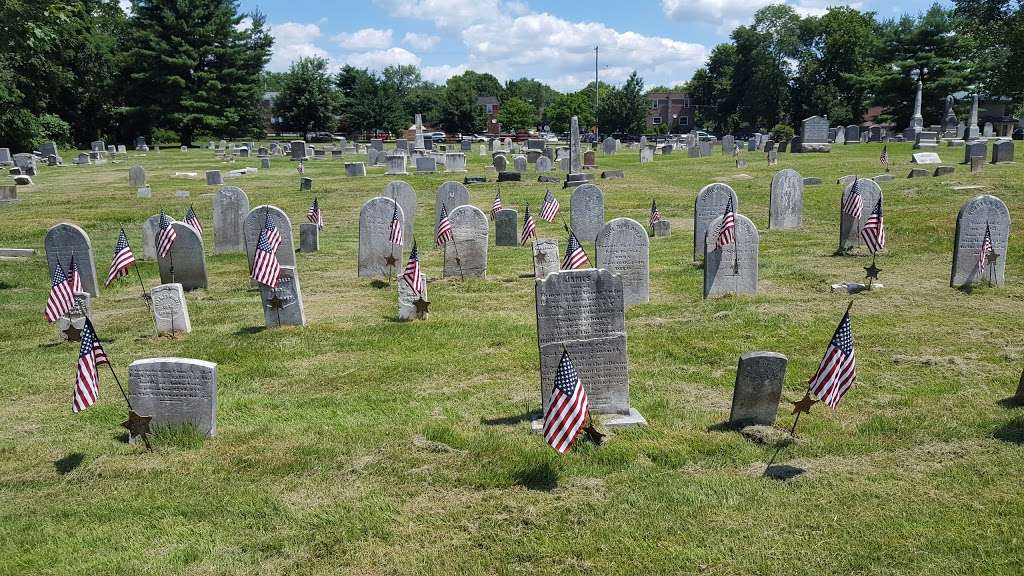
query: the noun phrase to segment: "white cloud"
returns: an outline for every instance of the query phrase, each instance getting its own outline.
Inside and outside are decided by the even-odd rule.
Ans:
[[[514,10],[520,7],[521,2],[509,2],[503,3],[499,0],[375,0],[377,4],[387,8],[391,16],[431,21],[436,27],[444,31],[456,31],[469,25],[502,20],[509,6]]]
[[[389,48],[392,43],[392,37],[393,31],[390,29],[385,30],[372,28],[364,28],[351,33],[345,32],[336,35],[331,39],[336,42],[343,48],[351,50],[380,50]]]
[[[429,51],[440,42],[440,37],[435,35],[423,34],[411,32],[407,32],[402,39],[403,43],[419,51]]]
[[[424,80],[439,84],[444,84],[449,78],[463,73],[469,69],[465,64],[453,65],[443,64],[445,65],[426,66],[421,69],[421,75]]]
[[[403,48],[393,47],[386,50],[376,50],[346,54],[339,58],[340,64],[349,64],[358,68],[367,68],[378,71],[390,65],[420,65],[421,59],[413,53]]]
[[[324,50],[313,43],[313,40],[321,36],[321,32],[319,26],[315,24],[304,24],[292,22],[270,25],[270,33],[275,39],[272,56],[268,66],[269,70],[278,72],[287,70],[292,62],[303,57],[315,57],[329,58],[329,54]]]
[[[689,23],[696,21],[715,25],[718,34],[727,35],[736,27],[750,23],[755,13],[760,9],[766,6],[783,3],[783,0],[661,0],[664,14],[673,20]],[[798,0],[789,3],[800,16],[821,16],[832,6],[848,6],[859,9],[863,3],[859,1],[847,2],[832,0]]]

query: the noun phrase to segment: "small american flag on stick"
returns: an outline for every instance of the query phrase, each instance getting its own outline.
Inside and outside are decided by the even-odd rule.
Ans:
[[[548,222],[553,222],[560,210],[560,206],[559,203],[553,194],[548,190],[542,205],[540,214],[541,218]]]
[[[553,387],[544,416],[544,434],[546,442],[560,453],[566,453],[571,449],[587,417],[589,409],[588,398],[577,372],[567,351],[564,348],[556,373]]]
[[[719,229],[718,237],[716,243],[716,247],[720,248],[735,242],[735,215],[732,198],[730,195]]]
[[[417,295],[422,297],[424,290],[423,284],[424,280],[421,272],[417,246],[414,239],[414,244],[411,251],[409,260],[403,274],[403,279],[407,284]]]
[[[316,225],[318,229],[323,229],[323,224],[322,213],[316,197],[313,201],[307,212],[307,220]]]
[[[72,255],[69,265],[71,289],[73,293],[82,292],[82,282],[81,277],[77,263],[76,263],[74,255]]]
[[[435,238],[435,246],[443,245],[454,238],[453,233],[452,225],[449,219],[447,210],[445,205],[443,202],[439,216]]]
[[[589,264],[589,260],[581,244],[573,232],[566,226],[569,236],[566,250],[566,254],[562,266],[562,270],[571,270],[585,268]]]
[[[125,231],[122,227],[115,246],[111,264],[105,286],[109,286],[113,280],[126,276],[128,267],[135,262],[134,256],[129,246]]]
[[[850,216],[855,219],[859,219],[862,215],[863,209],[863,198],[858,189],[859,185],[858,178],[855,176],[853,183],[842,208],[842,212]]]
[[[854,384],[856,379],[856,367],[850,311],[849,307],[837,328],[828,346],[816,372],[809,382],[809,390],[818,398],[835,410],[841,399]]]
[[[490,213],[492,220],[496,217],[496,213],[501,210],[503,206],[500,194],[500,187],[496,193],[492,206]]]
[[[398,206],[396,202],[389,228],[389,242],[392,244],[401,246],[403,243],[403,235],[402,224],[398,214]]]
[[[652,199],[651,210],[650,208],[649,224],[652,228],[655,223],[661,220],[661,215],[659,210],[656,205],[656,201]]]
[[[536,223],[530,212],[528,203],[524,215],[524,220],[523,229],[521,235],[521,245],[524,245],[529,239],[537,237],[536,227]]]
[[[887,150],[887,145],[883,145],[883,148],[879,158],[880,163],[888,170],[890,162],[889,156]]]
[[[984,272],[986,269],[988,259],[991,254],[994,254],[994,247],[992,241],[990,227],[988,223],[986,223],[986,229],[982,244],[979,253],[978,268],[980,272]]]
[[[55,264],[51,288],[44,311],[44,317],[51,323],[64,316],[74,305],[74,298],[71,284],[63,268],[58,260]]]
[[[252,279],[272,288],[276,288],[280,278],[280,265],[276,255],[276,246],[271,242],[275,233],[280,243],[280,236],[274,225],[268,212],[265,219],[265,225],[260,234],[254,256],[253,262]]]
[[[203,230],[201,222],[196,214],[192,205],[190,205],[185,216],[184,222],[188,225],[195,229],[198,234],[202,236]]]
[[[882,210],[882,198],[880,196],[874,209],[862,228],[860,235],[865,245],[873,255],[885,248],[886,238]]]
[[[170,220],[165,213],[161,210],[159,221],[158,246],[158,253],[160,257],[166,257],[170,252],[176,239],[176,234]]]
[[[99,375],[96,367],[109,361],[101,345],[90,320],[86,318],[84,327],[80,336],[81,342],[72,407],[73,412],[77,413],[90,407],[98,401],[99,391]]]

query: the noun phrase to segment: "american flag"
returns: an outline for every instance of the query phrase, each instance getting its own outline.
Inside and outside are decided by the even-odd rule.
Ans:
[[[128,267],[136,261],[129,245],[124,229],[122,227],[117,242],[114,248],[113,257],[105,286],[109,286],[114,279],[126,276]]]
[[[544,439],[557,451],[564,454],[571,449],[587,416],[589,408],[588,398],[577,372],[567,351],[564,350],[558,366],[551,395],[544,416]]]
[[[271,252],[275,254],[282,241],[281,235],[269,210],[265,210],[265,221],[264,228],[267,232],[267,236],[271,247]]]
[[[986,224],[986,229],[982,245],[979,253],[978,268],[980,272],[984,272],[986,270],[987,262],[989,255],[994,253],[994,247],[992,242],[989,224]]]
[[[652,228],[655,222],[661,221],[661,215],[656,205],[656,201],[652,199],[651,210],[650,208],[649,224]]]
[[[548,222],[553,222],[559,213],[560,207],[559,203],[553,194],[548,190],[542,205],[540,214],[541,218]]]
[[[887,145],[883,145],[883,149],[879,157],[879,162],[887,168],[889,167],[889,156],[887,150]]]
[[[251,278],[256,281],[273,288],[277,287],[280,277],[280,265],[276,255],[276,246],[273,242],[273,237],[276,233],[279,244],[280,236],[272,222],[268,211],[265,221],[265,225],[260,234],[254,256]]]
[[[70,281],[71,288],[73,293],[82,292],[82,282],[81,277],[77,263],[73,254],[69,262]]]
[[[389,228],[389,242],[395,245],[403,245],[403,235],[402,224],[398,214],[398,206],[396,202]]]
[[[865,245],[873,255],[885,247],[886,238],[882,210],[882,199],[880,196],[874,209],[862,228],[860,235]]]
[[[417,245],[414,241],[410,257],[403,274],[403,279],[412,290],[418,295],[422,297],[424,290],[424,280],[421,274]]]
[[[299,175],[303,175],[304,173],[304,163],[300,160],[297,165],[297,171]]]
[[[856,378],[856,367],[852,328],[848,309],[842,320],[839,324],[820,363],[816,373],[809,382],[809,389],[818,398],[835,409],[842,398],[855,382]]]
[[[452,227],[445,204],[442,203],[441,210],[439,217],[435,238],[435,246],[440,246],[453,239],[453,231]]]
[[[307,220],[316,225],[318,229],[323,229],[323,224],[322,213],[316,197],[313,201],[307,212]]]
[[[192,205],[190,205],[187,212],[185,216],[184,222],[188,225],[195,229],[198,234],[202,236],[203,230],[201,223],[196,214]]]
[[[44,311],[44,317],[51,323],[62,317],[70,310],[74,307],[75,303],[71,284],[58,259],[56,264],[52,279],[52,285]]]
[[[172,225],[170,220],[165,213],[161,210],[159,221],[158,246],[158,253],[160,257],[166,257],[172,248],[176,238],[176,233]]]
[[[536,227],[536,223],[529,210],[529,205],[527,205],[524,216],[524,222],[521,237],[521,245],[524,245],[531,238],[537,238]]]
[[[589,263],[588,258],[582,246],[573,232],[570,229],[565,258],[562,265],[562,270],[572,270],[586,267]]]
[[[494,219],[497,212],[503,208],[503,206],[500,194],[500,188],[499,188],[492,204],[491,213],[491,218]]]
[[[849,193],[842,207],[842,211],[855,219],[859,219],[862,215],[863,207],[863,198],[858,189],[859,184],[856,176]]]
[[[720,248],[735,242],[735,215],[732,197],[730,196],[719,229],[716,247]]]
[[[77,413],[90,407],[97,401],[99,393],[99,381],[98,366],[105,363],[110,363],[101,345],[90,320],[86,318],[84,327],[80,336],[81,342],[72,407],[73,412]]]

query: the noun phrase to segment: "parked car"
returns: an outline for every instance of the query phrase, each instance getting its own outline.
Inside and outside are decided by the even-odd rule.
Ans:
[[[317,143],[332,142],[334,138],[333,134],[326,132],[315,132],[307,134],[306,140],[310,142]]]
[[[1015,140],[1024,140],[1024,128],[1018,128],[1012,132],[1012,139]]]
[[[438,143],[442,143],[446,142],[447,137],[445,132],[440,131],[436,131],[428,134],[427,135],[433,142]]]
[[[700,142],[714,141],[718,138],[714,135],[700,130],[696,130],[691,132],[697,137]]]
[[[482,142],[487,143],[490,139],[490,138],[486,136],[478,134],[476,134],[469,138],[475,142]]]

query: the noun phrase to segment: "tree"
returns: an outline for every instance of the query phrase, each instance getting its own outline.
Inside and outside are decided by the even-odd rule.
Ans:
[[[766,6],[757,11],[751,25],[736,27],[731,36],[736,48],[736,58],[733,63],[732,98],[736,103],[736,118],[741,126],[766,129],[780,122],[788,120],[790,88],[790,78],[794,75],[790,62],[798,56],[800,18],[790,6],[783,4]]]
[[[548,85],[533,79],[521,78],[517,80],[510,80],[506,82],[504,90],[504,96],[502,99],[502,107],[507,99],[518,98],[527,102],[533,105],[535,109],[542,110],[556,99],[560,94]]]
[[[385,85],[384,80],[365,69],[359,69],[346,65],[340,72],[337,78],[337,83],[342,96],[342,128],[351,131],[360,131],[383,130],[396,132],[407,127],[410,121],[404,114],[398,97],[390,92]]]
[[[639,134],[644,132],[646,127],[646,100],[643,89],[643,81],[634,70],[621,89],[615,89],[606,97],[601,100],[599,111],[599,123],[601,131],[605,133],[618,133]]]
[[[421,114],[424,123],[433,125],[441,122],[445,97],[445,87],[428,82],[424,82],[412,90],[404,99],[402,103],[404,111],[405,126],[408,127],[417,113]]]
[[[334,130],[338,124],[336,116],[340,107],[340,96],[328,72],[328,60],[318,57],[301,58],[292,64],[284,79],[283,84],[274,104],[275,115],[280,117],[280,128],[303,133]]]
[[[494,96],[501,100],[504,98],[504,92],[501,83],[492,75],[488,73],[478,73],[471,70],[467,70],[460,76],[472,86],[478,96]]]
[[[552,131],[562,133],[570,130],[570,120],[573,115],[578,117],[580,125],[583,129],[594,124],[595,120],[593,113],[593,100],[592,95],[584,91],[558,95],[545,109],[543,115],[545,124],[549,125]]]
[[[482,107],[478,104],[477,99],[478,94],[472,82],[472,77],[468,78],[464,75],[454,76],[447,80],[441,120],[445,130],[452,132],[472,133],[481,130],[484,124],[484,115]]]
[[[508,98],[502,104],[498,114],[497,119],[503,128],[515,130],[536,128],[540,118],[536,108],[530,103],[518,98]]]
[[[954,0],[955,6],[954,10],[956,31],[968,56],[967,60],[972,63],[972,79],[976,81],[979,88],[991,94],[1011,96],[1018,106],[1019,114],[1024,115],[1024,69],[1024,4],[1010,0]]]
[[[132,14],[126,56],[127,84],[125,88],[127,128],[137,134],[149,135],[154,127],[177,131],[184,145],[192,144],[197,135],[214,134],[230,137],[255,133],[260,127],[259,100],[263,68],[268,61],[273,40],[265,26],[265,18],[259,14],[240,14],[236,0],[132,0]],[[248,27],[240,25],[247,16],[250,23]]]
[[[697,70],[689,83],[689,87],[695,108],[695,124],[709,130],[723,132],[730,132],[739,126],[736,114],[737,104],[736,95],[732,89],[732,79],[737,56],[735,46],[731,44],[719,44],[712,51],[705,66]]]

